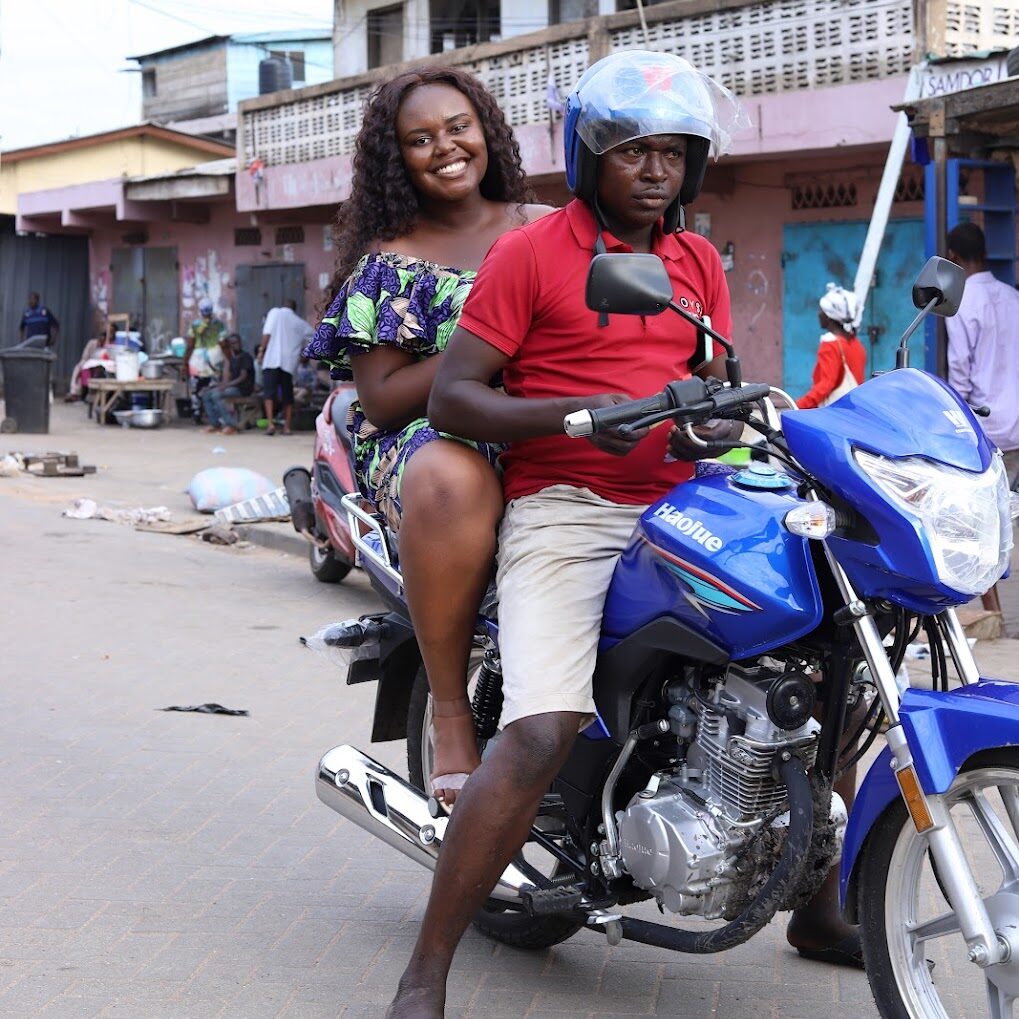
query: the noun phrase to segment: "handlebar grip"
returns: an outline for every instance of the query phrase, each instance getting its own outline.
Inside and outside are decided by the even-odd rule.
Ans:
[[[722,389],[711,398],[716,412],[722,412],[733,409],[766,397],[771,393],[771,387],[766,384],[747,384],[735,389]]]
[[[669,405],[664,394],[660,393],[653,396],[623,403],[617,405],[594,409],[589,412],[591,416],[594,431],[605,431],[629,423],[647,415],[668,409]]]
[[[585,437],[600,431],[611,429],[667,408],[669,404],[665,393],[660,393],[653,396],[630,401],[607,407],[580,410],[564,416],[564,430],[569,437]]]

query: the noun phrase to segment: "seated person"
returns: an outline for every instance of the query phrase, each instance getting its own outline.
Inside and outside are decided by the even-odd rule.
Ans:
[[[254,388],[254,361],[251,354],[244,351],[241,338],[238,333],[230,333],[222,343],[224,358],[221,379],[205,388],[201,394],[202,405],[209,423],[204,431],[211,433],[221,431],[225,434],[235,434],[237,430],[237,421],[232,409],[226,402],[229,397],[250,396]]]

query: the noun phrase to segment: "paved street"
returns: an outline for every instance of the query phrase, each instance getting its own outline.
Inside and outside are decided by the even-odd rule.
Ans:
[[[340,741],[367,745],[372,686],[345,687],[329,665],[299,645],[297,638],[327,621],[366,610],[375,602],[362,576],[355,575],[336,588],[315,583],[302,559],[259,548],[213,548],[193,538],[142,533],[114,523],[63,519],[59,510],[73,496],[85,494],[129,504],[187,506],[180,492],[192,472],[214,461],[254,467],[272,475],[309,454],[310,436],[275,441],[256,434],[232,438],[225,458],[208,452],[218,441],[182,428],[148,434],[81,426],[76,409],[58,408],[54,436],[5,438],[7,448],[77,448],[85,461],[107,465],[96,479],[0,479],[4,576],[0,612],[5,622],[0,743],[0,1016],[263,1017],[381,1016],[417,933],[430,875],[321,806],[313,792],[313,768],[321,752]],[[667,1015],[736,1018],[875,1017],[864,975],[801,961],[785,947],[778,921],[748,945],[716,958],[682,957],[627,942],[611,950],[601,936],[586,932],[546,953],[516,952],[470,933],[453,968],[448,1015],[515,1017]],[[158,708],[211,701],[251,711],[248,718],[160,712]],[[386,763],[400,766],[403,742],[369,750]],[[1012,641],[986,649],[997,666],[1016,660]]]

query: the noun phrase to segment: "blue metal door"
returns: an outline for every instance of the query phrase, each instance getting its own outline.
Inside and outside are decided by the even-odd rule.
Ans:
[[[795,399],[810,390],[820,331],[817,315],[818,303],[829,280],[851,290],[868,226],[866,221],[785,224],[783,234],[783,386]],[[867,373],[892,369],[899,336],[915,314],[911,299],[911,285],[925,261],[923,219],[898,219],[888,223],[859,335],[868,352]]]

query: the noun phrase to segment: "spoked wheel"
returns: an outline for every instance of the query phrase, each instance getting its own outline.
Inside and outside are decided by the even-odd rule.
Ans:
[[[1016,949],[1008,961],[982,970],[971,961],[956,916],[947,902],[931,865],[926,840],[917,834],[901,801],[890,806],[872,831],[861,866],[858,900],[866,968],[878,1008],[884,1019],[966,1019],[982,1017],[1005,1019],[1017,1015],[1014,1007],[1019,990],[1019,751],[998,750],[977,756],[960,772],[945,798],[995,930],[1009,939]]]
[[[489,900],[474,919],[475,926],[494,940],[522,949],[544,949],[568,939],[584,926],[574,918],[554,915],[536,916],[506,907],[496,900]],[[416,675],[409,708],[407,734],[408,771],[410,782],[420,789],[428,791],[427,778],[434,770],[434,754],[430,739],[431,711],[426,673],[422,665]],[[530,845],[525,847],[523,854],[525,861],[554,883],[561,876],[560,863],[545,850]],[[473,696],[477,672],[483,658],[480,651],[471,657],[469,672],[472,678],[468,686],[468,694]]]

